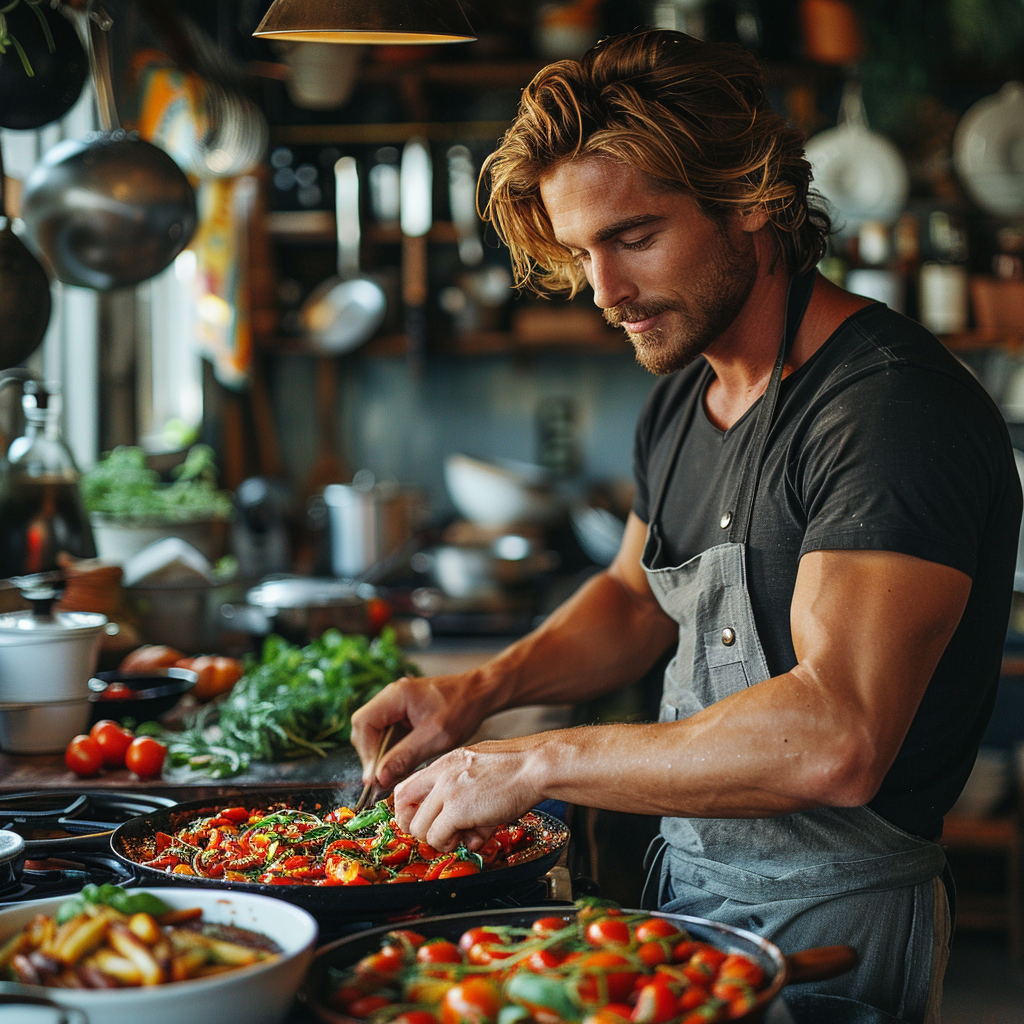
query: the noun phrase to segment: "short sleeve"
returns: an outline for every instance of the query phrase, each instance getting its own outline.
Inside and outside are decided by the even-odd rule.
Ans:
[[[1007,469],[1013,465],[1004,428],[990,406],[965,383],[939,370],[904,364],[864,376],[813,408],[799,453],[789,471],[789,484],[807,522],[800,554],[815,550],[852,549],[895,551],[949,566],[975,577],[980,543],[991,513],[1009,483]]]

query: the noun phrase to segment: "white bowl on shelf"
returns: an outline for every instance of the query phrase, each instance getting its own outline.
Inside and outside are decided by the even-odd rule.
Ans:
[[[565,510],[563,498],[546,481],[544,468],[514,463],[499,464],[456,453],[448,456],[444,463],[444,478],[449,495],[458,512],[467,520],[481,526],[500,527],[514,524],[551,525],[563,515]]]

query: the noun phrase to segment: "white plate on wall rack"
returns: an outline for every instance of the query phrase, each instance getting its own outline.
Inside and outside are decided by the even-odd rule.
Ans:
[[[953,162],[957,171],[974,200],[988,213],[999,216],[1016,216],[1024,213],[1024,84],[1017,81],[1006,82],[999,91],[980,100],[970,107],[958,123],[953,140]]]

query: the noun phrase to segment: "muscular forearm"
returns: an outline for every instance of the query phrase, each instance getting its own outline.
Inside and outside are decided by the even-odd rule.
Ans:
[[[478,670],[478,685],[489,694],[492,711],[534,703],[580,703],[619,688],[641,677],[675,639],[675,626],[649,597],[639,596],[611,574],[603,571],[589,581],[538,628]]]

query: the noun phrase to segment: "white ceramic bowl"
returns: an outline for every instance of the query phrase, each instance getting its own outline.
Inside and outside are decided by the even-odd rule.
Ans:
[[[542,482],[539,471],[532,473],[472,458],[462,454],[451,454],[444,461],[444,476],[447,489],[455,507],[465,519],[482,526],[505,526],[513,524],[550,525],[564,513],[564,502],[558,493]]]
[[[30,754],[63,752],[68,744],[75,736],[87,732],[93,705],[89,697],[66,701],[52,701],[37,703],[0,705],[0,749],[11,753]]]
[[[109,990],[71,990],[0,982],[0,992],[13,992],[42,997],[85,1013],[90,1024],[230,1024],[237,1021],[247,1024],[276,1024],[286,1016],[307,969],[318,934],[317,923],[309,913],[291,904],[265,896],[227,891],[158,887],[154,892],[172,908],[202,907],[204,920],[247,928],[267,935],[282,948],[282,955],[273,961],[202,979],[150,987]],[[66,899],[62,897],[19,904],[0,912],[0,945],[38,914],[53,914]]]

